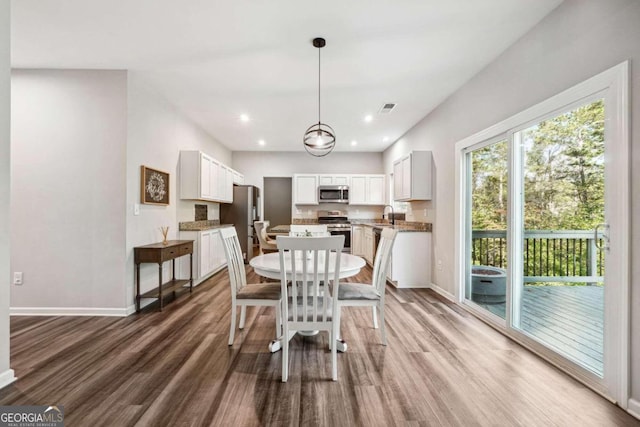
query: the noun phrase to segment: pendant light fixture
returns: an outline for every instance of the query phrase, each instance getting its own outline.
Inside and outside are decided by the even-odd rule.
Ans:
[[[318,123],[311,126],[305,132],[303,140],[304,146],[307,152],[313,156],[320,157],[328,155],[334,148],[336,140],[334,130],[328,125],[321,122],[320,115],[321,111],[320,92],[320,49],[326,45],[326,42],[324,38],[315,38],[313,41],[313,46],[317,48],[319,57],[318,66]]]

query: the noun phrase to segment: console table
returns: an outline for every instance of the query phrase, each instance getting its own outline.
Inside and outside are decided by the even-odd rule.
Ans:
[[[163,293],[174,292],[178,289],[189,283],[189,291],[191,294],[193,287],[193,240],[170,240],[166,244],[160,243],[156,243],[144,246],[134,247],[134,262],[136,266],[135,276],[136,284],[136,311],[140,313],[140,302],[142,298],[153,298],[159,300],[159,308],[161,312],[163,308]],[[140,287],[140,263],[157,263],[159,268],[159,281],[158,288],[141,294]],[[190,272],[189,279],[176,280],[175,275],[175,259],[185,255],[190,255]],[[164,262],[172,260],[172,279],[166,283],[163,284],[162,266]]]

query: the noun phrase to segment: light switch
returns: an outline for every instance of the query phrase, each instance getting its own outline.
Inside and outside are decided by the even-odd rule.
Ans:
[[[140,204],[136,203],[134,203],[134,215],[136,216],[140,215]]]

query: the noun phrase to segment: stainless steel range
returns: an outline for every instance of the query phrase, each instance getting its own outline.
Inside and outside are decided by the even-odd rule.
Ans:
[[[318,224],[327,224],[327,228],[331,235],[344,235],[345,237],[343,252],[350,253],[351,237],[351,225],[345,212],[336,210],[334,211],[318,211]]]

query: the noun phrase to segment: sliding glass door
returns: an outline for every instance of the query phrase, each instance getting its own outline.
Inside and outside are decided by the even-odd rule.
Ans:
[[[606,235],[605,216],[605,114],[603,98],[596,98],[539,121],[513,134],[513,140],[518,149],[520,169],[513,171],[519,187],[518,215],[521,219],[519,233],[514,233],[520,250],[515,255],[521,267],[521,275],[513,283],[513,327],[598,376],[603,377],[604,313],[604,277],[606,256],[604,249]]]
[[[457,195],[459,300],[480,316],[595,388],[624,404],[628,396],[629,312],[629,195],[628,64],[624,63],[458,143],[457,152],[459,185]]]
[[[466,165],[468,172],[466,210],[468,214],[466,221],[466,239],[469,250],[465,268],[467,272],[465,286],[465,299],[472,302],[488,312],[505,320],[506,311],[507,249],[508,179],[508,144],[506,139],[499,138],[470,149],[466,154]]]

